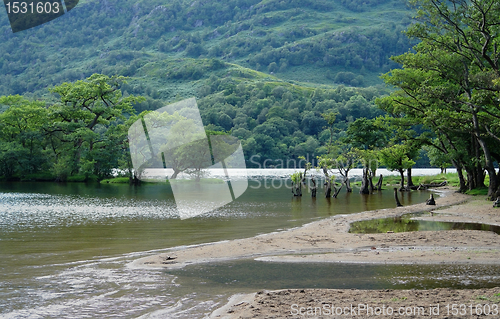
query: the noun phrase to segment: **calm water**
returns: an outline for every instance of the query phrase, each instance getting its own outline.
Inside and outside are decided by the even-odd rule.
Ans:
[[[171,247],[238,238],[299,226],[309,221],[339,214],[354,213],[369,209],[394,207],[391,191],[369,196],[341,193],[340,198],[327,200],[320,196],[315,200],[306,195],[301,198],[293,198],[289,189],[284,186],[284,179],[251,180],[248,191],[236,201],[211,213],[187,220],[179,220],[171,191],[167,185],[144,185],[140,186],[37,183],[0,183],[0,317],[5,318],[90,318],[101,317],[134,318],[149,315],[153,317],[200,318],[225,302],[234,293],[260,288],[260,281],[242,283],[241,279],[234,279],[234,285],[223,282],[230,279],[230,272],[225,275],[228,264],[210,265],[205,268],[185,268],[192,273],[171,273],[161,270],[134,270],[127,266],[133,260]],[[272,272],[267,264],[256,262],[230,264],[232,269],[239,269],[240,274]],[[403,194],[402,203],[421,202],[428,198],[428,192]],[[270,288],[287,288],[300,282],[300,277],[291,277]],[[338,278],[348,278],[341,271]],[[321,265],[310,268],[320,271]],[[221,282],[212,279],[220,276]]]
[[[470,230],[491,231],[500,234],[500,226],[478,223],[456,222],[447,222],[411,219],[416,215],[412,214],[404,215],[399,218],[385,218],[360,221],[352,223],[349,232],[354,233],[386,233],[387,231],[400,232],[425,231],[459,230]],[[417,214],[418,216],[422,216],[421,214]]]

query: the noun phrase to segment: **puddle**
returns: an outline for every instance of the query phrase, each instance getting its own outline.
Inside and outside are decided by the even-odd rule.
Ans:
[[[421,214],[407,214],[400,217],[384,218],[360,221],[352,223],[349,232],[352,233],[362,233],[367,234],[392,232],[396,233],[401,232],[424,231],[460,230],[471,230],[492,231],[500,235],[500,226],[478,223],[456,222],[431,221],[425,220],[419,220],[411,219],[416,217],[425,216],[426,214],[419,213]]]
[[[177,277],[177,283],[188,292],[222,294],[228,291],[232,293],[248,293],[264,289],[326,288],[333,289],[426,289],[443,288],[464,289],[487,288],[499,287],[500,281],[500,265],[381,265],[330,263],[269,263],[250,260],[241,260],[221,263],[192,265],[178,270],[167,270],[166,273]]]

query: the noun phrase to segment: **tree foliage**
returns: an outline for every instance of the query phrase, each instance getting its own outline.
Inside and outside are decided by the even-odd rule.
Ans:
[[[500,53],[497,48],[499,43],[498,29],[500,4],[492,0],[467,1],[423,0],[415,0],[411,2],[417,9],[418,22],[408,30],[407,35],[422,41],[415,47],[415,53],[408,53],[393,58],[404,67],[393,70],[384,76],[386,82],[401,89],[389,97],[377,101],[381,107],[396,118],[401,118],[406,124],[421,125],[433,132],[438,139],[427,138],[427,143],[447,154],[459,171],[462,189],[471,189],[484,186],[484,170],[489,174],[489,196],[495,197],[499,189],[499,180],[494,165],[500,161],[500,132],[497,124],[500,117],[500,107],[498,96],[500,88],[495,82],[499,77],[499,63]],[[467,173],[467,184],[461,173],[463,168]]]
[[[60,180],[65,180],[69,176],[79,174],[88,177],[92,175],[103,177],[110,176],[113,169],[120,167],[119,161],[123,161],[124,151],[127,147],[127,118],[135,113],[132,104],[143,99],[134,96],[123,97],[119,86],[125,79],[120,77],[110,77],[96,74],[85,80],[62,84],[50,90],[58,97],[57,102],[47,105],[46,102],[28,100],[19,96],[0,97],[0,104],[8,106],[7,110],[0,114],[1,131],[0,144],[3,150],[0,161],[2,165],[2,176],[9,178],[15,175],[23,176],[43,171],[51,171]]]

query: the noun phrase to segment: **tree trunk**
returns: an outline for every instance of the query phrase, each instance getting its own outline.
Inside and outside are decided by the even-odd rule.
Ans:
[[[375,189],[373,182],[373,177],[370,175],[372,174],[370,174],[368,179],[370,191],[370,193],[373,193]]]
[[[467,178],[467,188],[468,190],[472,190],[472,189],[476,188],[476,181],[473,173],[469,167],[466,167],[465,170],[466,170]]]
[[[337,198],[337,197],[341,190],[343,186],[342,183],[340,187],[338,190],[336,188],[335,191],[332,197]]]
[[[490,200],[495,200],[495,196],[498,189],[498,181],[496,171],[494,166],[493,163],[490,152],[485,143],[482,139],[478,139],[479,143],[480,144],[484,154],[486,165],[486,169],[488,173],[489,179],[488,196]],[[484,187],[484,174],[483,175],[482,173],[483,179],[482,183]]]
[[[362,185],[360,190],[360,194],[370,194],[369,184],[368,173],[368,168],[364,168],[363,171],[363,178]]]
[[[292,191],[293,195],[298,197],[302,196],[302,182],[300,181],[297,183],[293,183],[292,186]]]
[[[407,188],[409,189],[413,186],[414,186],[412,179],[412,168],[408,168],[407,171]]]
[[[316,197],[317,189],[316,182],[314,178],[311,178],[311,182],[313,183],[313,187],[311,187],[311,195],[314,199]]]
[[[348,177],[346,177],[348,176],[344,177],[344,184],[346,187],[347,192],[350,192],[348,193],[352,192],[352,188],[350,186],[350,181]]]
[[[327,175],[327,179],[324,185],[326,186],[325,189],[325,196],[326,198],[330,198],[331,196],[332,188],[330,179],[329,179]]]
[[[493,197],[496,193],[498,187],[498,183],[497,179],[496,172],[490,151],[486,143],[483,139],[480,134],[479,125],[479,121],[477,117],[477,113],[475,109],[473,112],[473,121],[476,139],[483,152],[484,157],[485,161],[485,167],[488,173],[490,179],[489,183],[488,192],[488,197],[492,200],[496,200]],[[483,179],[480,186],[484,186],[484,174],[481,172]],[[479,156],[476,157],[479,158]]]
[[[131,178],[130,177],[129,182],[135,185],[139,185],[140,184],[140,180],[136,174],[133,174],[133,178]]]
[[[405,189],[404,183],[405,181],[404,174],[404,170],[402,169],[397,170],[399,171],[401,180],[400,183],[400,191],[404,191]]]
[[[181,171],[179,170],[174,170],[174,172],[172,176],[171,175],[170,179],[176,179],[178,175]]]

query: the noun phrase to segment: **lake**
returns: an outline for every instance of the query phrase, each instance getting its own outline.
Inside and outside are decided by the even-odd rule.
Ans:
[[[252,172],[248,190],[235,201],[212,212],[185,220],[179,219],[171,189],[167,184],[119,185],[36,183],[0,183],[0,317],[7,318],[115,317],[120,318],[154,317],[201,318],[226,302],[231,294],[256,290],[298,287],[348,288],[411,287],[413,281],[418,288],[423,282],[409,279],[419,274],[432,272],[433,276],[443,278],[441,285],[462,287],[483,286],[485,276],[489,276],[487,282],[498,284],[497,268],[490,266],[470,272],[466,282],[451,274],[465,272],[459,267],[443,270],[443,275],[437,270],[396,266],[389,269],[378,266],[320,265],[295,266],[249,261],[193,266],[178,271],[130,269],[129,263],[138,258],[163,251],[167,248],[240,238],[296,227],[315,220],[339,214],[348,214],[368,210],[395,207],[392,190],[367,196],[342,191],[337,199],[324,199],[319,191],[315,200],[306,191],[302,198],[294,198],[286,185],[288,171],[275,170],[262,172]],[[406,205],[425,201],[430,196],[428,192],[401,193],[401,201]],[[309,270],[280,278],[277,274],[292,273],[290,267],[305,267]],[[331,272],[331,280],[323,282],[317,274]],[[413,175],[438,173],[426,169]],[[399,279],[392,274],[399,272]]]

